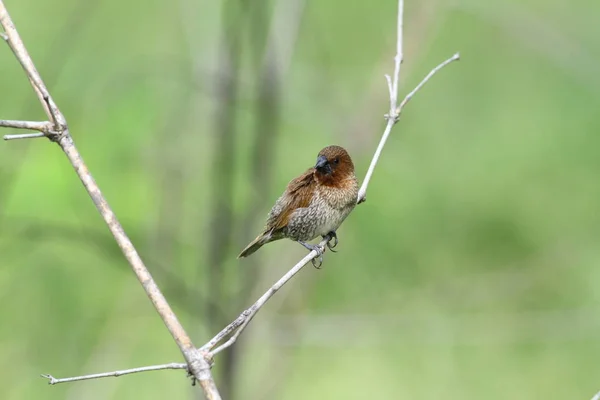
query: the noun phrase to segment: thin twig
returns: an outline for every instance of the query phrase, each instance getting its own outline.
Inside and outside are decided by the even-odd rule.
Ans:
[[[168,364],[141,367],[123,370],[101,373],[79,376],[64,378],[56,378],[49,374],[42,374],[41,377],[48,379],[50,385],[77,381],[111,377],[119,377],[124,375],[136,373],[169,369],[187,369],[187,363],[170,363]]]
[[[249,308],[242,313],[239,317],[226,327],[202,347],[202,350],[209,351],[214,355],[235,343],[236,339],[254,316],[275,293],[304,267],[306,264],[320,255],[315,249],[309,253],[301,260],[280,279],[274,284]],[[236,332],[228,341],[216,349],[211,351],[218,343],[234,331]],[[318,245],[321,250],[321,254],[325,251],[325,247],[330,239],[329,237],[325,237]]]
[[[40,138],[45,136],[45,134],[43,133],[31,133],[29,134],[23,134],[5,135],[3,136],[3,140],[12,140],[25,139]]]
[[[3,139],[6,140],[27,139],[44,137],[50,132],[52,128],[52,124],[47,121],[31,121],[9,120],[0,120],[0,127],[7,127],[19,129],[37,130],[42,133],[33,133],[21,134],[7,135],[3,136]]]
[[[453,61],[457,61],[461,58],[459,53],[455,53],[454,55],[441,63],[430,71],[416,87],[409,93],[405,97],[396,110],[396,119],[398,119],[402,111],[405,106],[420,89],[438,72],[444,67]]]
[[[0,127],[7,127],[11,128],[22,129],[35,130],[41,132],[46,132],[53,126],[46,121],[31,121],[9,120],[0,120]]]
[[[398,0],[397,25],[397,37],[396,54],[394,58],[395,63],[393,80],[392,89],[390,95],[390,111],[392,114],[396,107],[398,94],[398,85],[401,66],[403,59],[403,0]]]
[[[357,202],[359,204],[365,201],[367,188],[384,146],[394,125],[398,122],[403,109],[412,98],[434,75],[451,62],[461,59],[459,53],[455,53],[453,56],[441,63],[430,71],[420,83],[409,93],[405,97],[398,107],[393,108],[394,111],[386,115],[387,123],[383,134],[372,160],[364,180],[359,191]],[[391,98],[390,104],[394,105],[394,101]],[[389,76],[386,77],[389,84]]]
[[[17,59],[25,71],[47,115],[49,120],[53,122],[56,133],[56,141],[66,155],[105,222],[155,308],[178,346],[186,361],[189,370],[199,383],[209,400],[221,398],[211,374],[208,356],[197,349],[194,345],[152,277],[99,188],[84,162],[70,135],[65,118],[52,99],[21,39],[14,25],[2,0],[0,0],[0,22],[6,34],[8,44]]]

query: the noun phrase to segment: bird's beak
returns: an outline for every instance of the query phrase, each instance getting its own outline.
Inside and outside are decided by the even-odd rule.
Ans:
[[[324,173],[328,173],[332,171],[331,170],[328,161],[326,157],[322,155],[318,156],[317,161],[315,167],[318,170]]]

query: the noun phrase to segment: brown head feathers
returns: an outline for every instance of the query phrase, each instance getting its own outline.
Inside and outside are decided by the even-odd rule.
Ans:
[[[347,179],[354,179],[354,165],[349,155],[345,149],[339,146],[331,145],[321,150],[318,155],[316,164],[314,168],[314,175],[317,181],[322,184],[328,186],[343,187]]]

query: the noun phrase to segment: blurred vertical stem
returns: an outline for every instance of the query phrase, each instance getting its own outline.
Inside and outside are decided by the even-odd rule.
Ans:
[[[305,0],[277,0],[269,24],[267,24],[268,10],[264,2],[262,8],[256,7],[252,23],[254,43],[265,43],[265,45],[255,49],[258,62],[257,71],[258,90],[255,115],[254,142],[252,147],[251,172],[249,179],[251,183],[252,199],[242,230],[245,238],[252,237],[258,220],[263,220],[265,216],[261,212],[271,191],[273,176],[273,166],[279,132],[281,113],[281,84],[289,68],[291,57],[294,50],[299,27],[303,14]],[[241,301],[243,305],[249,300],[251,292],[255,285],[258,276],[254,268],[244,268]],[[246,263],[256,264],[260,258],[249,258]],[[269,26],[269,30],[265,31],[263,26]]]
[[[251,164],[247,180],[250,184],[250,203],[245,215],[241,231],[244,238],[242,243],[255,236],[256,224],[260,220],[265,218],[262,212],[270,193],[273,176],[271,167],[274,160],[280,115],[279,72],[276,65],[274,57],[268,57],[275,55],[276,49],[271,49],[269,41],[267,37],[268,33],[269,11],[267,2],[259,2],[252,8],[251,32],[250,36],[252,40],[253,57],[255,61],[257,89],[254,104],[254,133],[251,151]],[[246,304],[259,276],[256,270],[260,257],[247,259],[244,267],[240,272],[241,285],[239,285],[241,292],[237,299],[240,306]]]
[[[211,331],[220,329],[221,325],[227,324],[226,315],[223,311],[223,304],[228,310],[231,305],[225,288],[227,275],[225,271],[228,252],[232,240],[233,224],[233,211],[232,207],[235,164],[235,148],[239,87],[239,74],[241,54],[241,37],[243,17],[242,2],[236,0],[223,2],[222,19],[222,30],[219,49],[220,53],[216,74],[217,78],[216,86],[217,107],[214,128],[214,156],[211,181],[212,204],[210,213],[207,275],[208,287],[206,298],[211,300],[205,304],[207,312],[207,320]],[[236,351],[226,352],[218,365],[223,398],[231,399],[234,382],[233,369],[236,357]]]
[[[246,239],[254,236],[257,223],[264,219],[263,210],[271,193],[274,174],[273,163],[277,161],[276,156],[277,140],[280,134],[282,91],[282,83],[289,67],[305,5],[305,0],[277,0],[272,11],[267,2],[256,3],[252,10],[251,33],[257,80],[254,115],[255,121],[251,157],[251,166],[248,178],[251,190],[250,202],[241,231]],[[237,298],[238,308],[249,302],[259,279],[260,273],[258,266],[260,255],[248,259],[238,273],[240,292]],[[274,393],[281,380],[274,382],[269,379],[269,384],[258,383],[260,388],[269,387]],[[240,340],[235,347],[241,352],[244,348],[244,340]]]
[[[162,128],[158,133],[158,144],[155,150],[157,155],[153,158],[157,160],[154,166],[158,180],[159,193],[158,191],[159,203],[158,218],[154,232],[152,251],[157,259],[164,265],[176,270],[168,272],[179,281],[179,286],[185,289],[185,280],[183,276],[176,277],[182,273],[180,252],[178,246],[181,241],[181,228],[183,220],[184,202],[184,192],[183,171],[187,166],[186,160],[181,157],[188,154],[183,148],[183,134],[186,130],[181,125],[189,116],[192,91],[187,86],[193,84],[193,77],[191,71],[191,65],[187,68],[188,63],[184,61],[181,73],[186,84],[182,93],[170,93],[172,107]],[[189,298],[187,290],[174,294],[174,298],[184,304]],[[178,129],[172,129],[177,126],[181,127]]]

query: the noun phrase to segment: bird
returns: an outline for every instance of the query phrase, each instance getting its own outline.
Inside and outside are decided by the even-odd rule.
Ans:
[[[243,258],[251,255],[264,245],[273,241],[288,238],[301,244],[307,249],[320,251],[317,245],[307,243],[320,235],[335,240],[333,245],[327,244],[330,249],[338,243],[336,231],[357,204],[359,186],[355,175],[353,162],[349,154],[342,146],[331,145],[324,148],[318,153],[316,164],[307,170],[303,174],[289,182],[284,192],[278,199],[270,211],[263,231],[249,244],[243,249],[237,258]]]

